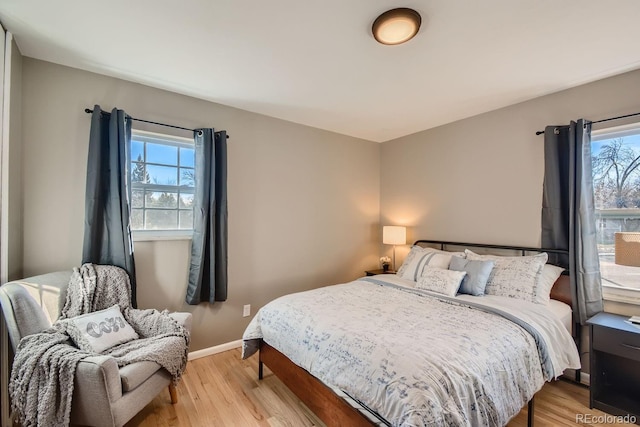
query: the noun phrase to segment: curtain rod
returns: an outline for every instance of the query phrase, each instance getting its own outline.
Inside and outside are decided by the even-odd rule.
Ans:
[[[621,116],[614,117],[600,120],[596,121],[587,121],[588,124],[594,124],[604,122],[621,119],[635,116],[640,115],[640,112],[636,113],[634,113]],[[546,133],[543,131],[538,131],[537,130],[536,135],[540,135]]]
[[[198,130],[199,129],[192,129],[173,125],[141,119],[136,118],[129,116],[128,117],[132,120],[147,123],[161,126],[184,130],[186,131],[190,131],[194,132]],[[92,114],[94,110],[87,108],[84,109],[85,113]],[[101,111],[101,114],[109,115],[112,113],[105,111]],[[227,139],[229,139],[229,135],[226,135]]]

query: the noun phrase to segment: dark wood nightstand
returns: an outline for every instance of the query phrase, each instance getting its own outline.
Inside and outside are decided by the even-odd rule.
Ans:
[[[632,415],[636,417],[636,423],[640,423],[640,328],[626,322],[627,317],[603,312],[598,314],[587,321],[590,326],[590,408],[596,408],[614,415]]]
[[[380,274],[395,274],[396,272],[390,269],[386,271],[385,271],[382,269],[374,269],[376,270],[371,270],[365,271],[367,277],[368,276],[372,276]]]

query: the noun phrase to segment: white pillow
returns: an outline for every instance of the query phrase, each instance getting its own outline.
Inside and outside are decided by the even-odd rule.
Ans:
[[[69,319],[70,326],[68,330],[70,336],[77,346],[81,349],[88,352],[101,353],[110,348],[115,346],[138,338],[138,334],[134,330],[126,321],[123,316],[118,305],[115,305],[107,309],[86,314],[75,317]]]
[[[455,253],[443,251],[431,248],[425,248],[418,246],[413,246],[396,274],[402,278],[407,280],[416,281],[420,278],[425,267],[436,267],[448,270],[452,255],[465,257],[463,253]]]
[[[494,267],[489,277],[485,291],[486,294],[502,296],[519,299],[542,304],[546,304],[542,295],[545,293],[540,289],[539,278],[548,258],[547,252],[531,256],[511,256],[479,255],[467,249],[465,252],[467,259],[474,260],[492,260],[495,262]]]
[[[545,264],[539,278],[535,298],[536,302],[543,304],[548,305],[550,301],[550,293],[554,284],[563,272],[564,268],[549,264]]]
[[[433,267],[424,268],[422,276],[417,280],[416,288],[427,290],[453,297],[456,295],[463,279],[467,273],[463,271],[457,271]]]

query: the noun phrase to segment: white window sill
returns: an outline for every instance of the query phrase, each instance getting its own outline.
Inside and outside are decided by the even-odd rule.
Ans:
[[[603,284],[602,288],[604,300],[629,304],[640,305],[640,291],[639,289],[609,286]]]
[[[133,231],[132,236],[134,242],[149,241],[163,241],[186,240],[192,240],[193,230],[139,230],[137,231]]]

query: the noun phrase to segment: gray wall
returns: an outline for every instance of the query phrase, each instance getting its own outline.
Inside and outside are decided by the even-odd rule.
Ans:
[[[560,125],[579,118],[594,120],[640,111],[640,71],[635,71],[528,101],[394,140],[382,144],[381,195],[381,224],[400,224],[408,226],[408,241],[425,238],[470,242],[539,246],[544,163],[543,154],[543,137],[534,134],[548,125]],[[625,122],[611,122],[607,125],[619,125]],[[406,255],[408,246],[401,251]]]
[[[562,125],[579,118],[597,120],[640,111],[640,70],[638,70],[531,100],[394,140],[382,144],[381,193],[381,223],[407,225],[409,242],[422,238],[456,241],[535,246],[540,246],[542,189],[544,168],[543,137],[534,134],[548,125]],[[640,314],[640,306],[605,300],[605,310],[626,315]],[[625,124],[628,120],[594,125],[594,129]],[[407,246],[398,249],[399,263],[409,250]]]
[[[14,39],[12,43],[11,70],[10,105],[9,141],[8,202],[8,273],[8,280],[14,280],[22,277],[23,258],[22,253],[23,236],[22,217],[22,193],[21,170],[22,148],[22,67],[23,59]]]
[[[99,103],[103,109],[121,108],[134,117],[191,127],[214,126],[229,132],[229,300],[223,303],[187,306],[184,301],[190,245],[189,240],[135,242],[139,306],[191,311],[195,314],[191,351],[239,339],[250,318],[242,318],[242,305],[252,303],[252,314],[261,306],[280,295],[353,279],[363,275],[363,270],[377,264],[379,240],[380,148],[379,144],[299,125],[153,88],[24,57],[23,70],[23,183],[24,275],[31,275],[78,266],[81,261],[86,163],[90,118],[83,109]],[[134,128],[167,133],[167,128],[137,126],[134,121]]]

